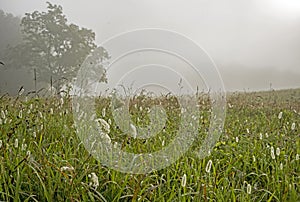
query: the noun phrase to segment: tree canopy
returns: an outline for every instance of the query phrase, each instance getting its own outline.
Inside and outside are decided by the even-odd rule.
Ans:
[[[35,11],[31,13],[26,13],[21,22],[21,27],[23,42],[17,46],[11,47],[7,50],[5,60],[6,66],[27,68],[31,70],[35,69],[39,80],[48,81],[52,78],[56,83],[55,87],[59,88],[63,85],[62,78],[69,80],[69,81],[73,79],[85,58],[90,53],[96,48],[95,39],[95,34],[92,30],[85,28],[81,28],[77,25],[68,22],[61,6],[52,4],[47,1],[47,12],[43,12]],[[102,60],[108,59],[108,54],[104,51],[106,53],[100,56]]]

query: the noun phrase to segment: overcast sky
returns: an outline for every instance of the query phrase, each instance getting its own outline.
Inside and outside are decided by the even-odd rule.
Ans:
[[[190,38],[207,51],[216,64],[220,72],[227,90],[268,90],[271,82],[274,89],[300,87],[300,0],[222,0],[190,0],[186,1],[172,0],[128,0],[124,1],[110,0],[90,0],[82,1],[66,0],[62,1],[52,0],[50,2],[62,5],[65,14],[70,22],[92,29],[96,32],[96,40],[98,44],[117,34],[134,29],[147,28],[162,28],[178,32]],[[31,12],[35,10],[46,10],[46,1],[42,0],[1,0],[0,8],[7,12],[22,16],[26,12]]]

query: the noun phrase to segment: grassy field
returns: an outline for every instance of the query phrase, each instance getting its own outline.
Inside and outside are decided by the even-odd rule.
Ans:
[[[0,98],[0,200],[7,201],[242,201],[300,201],[300,89],[292,90],[252,93],[231,93],[227,99],[227,111],[224,132],[210,156],[204,159],[199,159],[193,155],[192,150],[198,145],[197,141],[187,154],[167,168],[147,174],[126,174],[118,172],[103,166],[87,152],[76,135],[73,120],[70,97],[29,99],[4,96]],[[124,150],[135,152],[144,152],[150,150],[158,150],[168,143],[176,133],[180,119],[177,102],[171,97],[166,97],[161,100],[167,112],[168,120],[166,127],[155,138],[146,141],[134,140],[130,137],[124,136],[113,120],[106,100],[100,99],[97,103],[98,115],[110,123],[110,135],[113,141],[118,142]],[[133,103],[130,107],[135,122],[140,121],[139,125],[146,125],[148,120],[144,111],[138,109],[148,107]],[[199,134],[203,134],[209,123],[209,105],[202,99],[201,104],[201,114]],[[141,102],[147,105],[154,104],[155,100],[147,102]]]

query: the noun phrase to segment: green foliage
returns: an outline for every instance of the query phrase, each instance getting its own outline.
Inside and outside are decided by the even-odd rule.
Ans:
[[[299,134],[300,122],[300,89],[288,91],[261,93],[239,94],[231,95],[228,100],[228,107],[224,133],[214,148],[210,156],[204,159],[199,159],[190,154],[182,157],[172,165],[162,170],[143,175],[126,174],[115,171],[103,166],[89,155],[76,135],[71,110],[71,97],[40,99],[29,99],[4,97],[0,98],[0,200],[9,201],[146,201],[289,201],[300,201],[300,192],[299,188],[300,178],[300,138]],[[139,152],[161,149],[163,139],[167,145],[175,133],[180,120],[178,114],[178,104],[173,97],[157,100],[144,97],[137,97],[131,101],[130,110],[132,120],[137,124],[143,125],[148,123],[147,115],[140,108],[144,109],[158,102],[162,103],[169,117],[167,127],[159,134],[148,142],[131,141],[129,137],[119,137],[120,131],[114,122],[107,99],[101,98],[95,104],[98,116],[106,120],[111,119],[110,130],[110,137],[124,146],[124,150]],[[198,125],[205,128],[209,123],[209,105],[201,100],[201,107],[202,117]],[[99,186],[93,186],[91,173],[95,173],[99,181]],[[271,157],[273,147],[275,151],[275,157]],[[206,167],[211,159],[211,168]],[[182,180],[186,174],[186,184]],[[282,111],[282,118],[277,117]],[[295,122],[295,128],[291,127]]]

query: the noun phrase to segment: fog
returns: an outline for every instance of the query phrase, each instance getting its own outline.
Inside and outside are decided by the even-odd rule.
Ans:
[[[61,1],[53,0],[50,2],[62,5],[65,14],[70,22],[93,30],[96,34],[96,41],[99,45],[104,41],[117,34],[135,29],[148,28],[160,28],[174,31],[180,33],[193,40],[207,52],[213,60],[218,68],[225,85],[225,89],[229,91],[245,90],[249,91],[288,88],[300,88],[300,1],[294,0],[255,0],[251,1],[241,0],[230,0],[226,1],[214,0],[192,0],[188,1],[170,0],[158,1],[134,0],[120,1],[112,0],[106,1],[100,0],[78,1],[67,0]],[[31,12],[35,10],[46,10],[46,1],[29,0],[25,1],[13,0],[1,0],[0,9],[18,16],[23,16],[25,12]],[[4,75],[3,69],[1,74]]]

